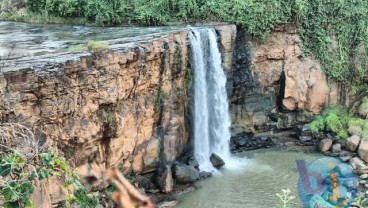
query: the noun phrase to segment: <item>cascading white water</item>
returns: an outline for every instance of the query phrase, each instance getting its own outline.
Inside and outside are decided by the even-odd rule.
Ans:
[[[194,73],[194,154],[199,164],[202,171],[210,171],[214,170],[209,158],[212,153],[215,153],[227,162],[230,158],[229,139],[230,141],[230,120],[226,87],[226,77],[222,67],[221,54],[218,47],[216,33],[214,29],[206,28],[204,29],[194,29],[189,35],[190,44],[192,52],[192,69]]]

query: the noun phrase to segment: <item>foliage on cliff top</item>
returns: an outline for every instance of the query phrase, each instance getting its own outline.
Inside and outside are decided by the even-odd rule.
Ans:
[[[321,62],[328,77],[341,83],[353,86],[352,92],[356,93],[362,85],[364,75],[368,67],[368,0],[133,0],[25,0],[28,11],[43,17],[59,17],[67,19],[74,18],[78,19],[82,18],[99,25],[133,24],[138,25],[165,25],[171,22],[220,21],[234,23],[242,27],[251,35],[264,39],[276,25],[284,23],[293,23],[299,26],[299,32],[303,41],[304,50],[305,54],[313,53]]]

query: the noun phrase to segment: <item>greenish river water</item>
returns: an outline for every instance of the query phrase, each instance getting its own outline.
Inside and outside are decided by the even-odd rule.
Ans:
[[[246,157],[250,159],[244,159],[244,164],[234,168],[224,168],[212,177],[205,180],[199,181],[196,185],[198,189],[183,196],[179,201],[177,208],[275,208],[278,200],[275,194],[280,193],[282,189],[290,188],[291,192],[296,198],[291,207],[296,208],[303,207],[298,197],[297,186],[298,175],[295,163],[295,159],[303,159],[310,162],[317,158],[317,155],[283,151],[271,150],[251,151],[241,155],[236,155],[239,157]]]

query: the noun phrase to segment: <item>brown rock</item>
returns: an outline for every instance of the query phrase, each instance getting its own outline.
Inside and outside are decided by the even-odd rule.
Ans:
[[[349,163],[350,165],[353,169],[353,170],[358,171],[362,169],[366,169],[368,168],[365,164],[364,161],[357,157],[353,157],[355,158],[350,159]]]
[[[319,142],[318,147],[319,151],[324,152],[326,152],[330,150],[332,146],[333,141],[330,139],[323,139]]]
[[[368,162],[368,138],[365,137],[361,139],[357,152],[359,157],[366,162]]]
[[[355,135],[352,136],[347,138],[346,141],[345,145],[346,145],[347,150],[354,152],[357,149],[361,139],[360,138],[359,136]]]

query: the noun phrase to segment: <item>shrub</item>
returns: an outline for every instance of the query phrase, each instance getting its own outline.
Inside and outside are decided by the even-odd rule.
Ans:
[[[25,0],[25,4],[28,10],[32,12],[41,12],[45,10],[46,2],[46,0]]]
[[[30,198],[34,190],[34,185],[40,181],[54,175],[64,177],[66,186],[74,185],[77,194],[71,196],[77,200],[71,201],[82,207],[93,207],[97,204],[96,199],[90,195],[88,190],[81,185],[76,174],[68,170],[66,161],[59,155],[54,153],[55,151],[51,149],[45,150],[42,148],[39,152],[38,146],[34,146],[35,150],[30,149],[26,149],[22,143],[31,144],[37,143],[33,133],[27,128],[18,124],[0,124],[0,134],[2,151],[0,153],[0,194],[2,197],[2,207],[6,208],[23,207],[34,207]],[[88,206],[83,206],[78,202],[83,202],[84,204],[88,203]],[[13,142],[20,140],[20,142]]]
[[[317,116],[314,120],[313,122],[312,122],[308,125],[311,131],[315,133],[319,132],[324,130],[325,126],[325,121],[324,117],[320,116]]]
[[[327,118],[325,120],[327,128],[333,132],[337,133],[338,132],[341,130],[342,130],[343,126],[340,120],[339,116],[338,116],[334,113],[330,113],[325,117]]]

